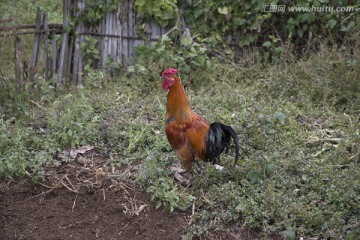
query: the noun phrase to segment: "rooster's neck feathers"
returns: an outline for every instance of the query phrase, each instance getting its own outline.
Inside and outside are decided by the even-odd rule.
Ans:
[[[184,121],[189,118],[192,112],[191,108],[189,107],[187,99],[182,85],[178,76],[174,75],[173,77],[175,81],[173,85],[170,87],[167,98],[167,108],[166,106],[167,115],[174,118],[179,121]]]

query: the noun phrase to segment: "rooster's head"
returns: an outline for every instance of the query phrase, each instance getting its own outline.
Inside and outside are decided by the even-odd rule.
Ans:
[[[162,80],[163,78],[162,86],[165,91],[168,91],[172,85],[173,85],[175,81],[174,77],[178,72],[179,71],[173,68],[166,68],[162,73]]]

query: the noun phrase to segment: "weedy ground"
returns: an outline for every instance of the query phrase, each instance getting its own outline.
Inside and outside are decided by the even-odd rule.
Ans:
[[[1,97],[0,148],[0,172],[3,177],[26,174],[41,180],[46,165],[60,160],[55,157],[67,149],[81,145],[91,144],[111,158],[116,167],[133,165],[136,173],[119,175],[120,180],[135,179],[136,183],[144,187],[158,207],[171,211],[176,210],[193,212],[191,223],[184,232],[183,239],[201,238],[214,231],[226,231],[231,227],[246,227],[263,230],[264,235],[281,234],[289,240],[301,236],[307,237],[355,239],[360,233],[360,169],[359,165],[360,151],[360,61],[359,56],[349,54],[344,50],[326,48],[303,59],[299,59],[290,54],[284,54],[279,64],[269,65],[245,61],[237,63],[215,63],[211,69],[199,69],[186,75],[180,73],[191,107],[209,122],[217,121],[232,125],[239,135],[241,150],[241,156],[236,168],[232,168],[234,149],[221,158],[222,171],[216,170],[214,166],[202,163],[196,169],[196,174],[192,187],[182,188],[173,178],[170,167],[179,162],[168,143],[163,131],[166,99],[166,93],[161,90],[159,74],[163,69],[155,63],[138,63],[145,65],[141,72],[112,71],[113,75],[92,71],[88,75],[83,86],[54,93],[50,83],[46,83],[39,79],[38,83],[19,95],[12,94],[13,87],[2,78],[1,86],[9,95]]]

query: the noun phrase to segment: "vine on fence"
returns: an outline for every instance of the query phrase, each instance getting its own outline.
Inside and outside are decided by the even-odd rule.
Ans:
[[[110,12],[116,11],[117,7],[118,8],[119,4],[121,4],[122,0],[113,0],[109,1],[99,0],[85,0],[85,8],[80,15],[79,15],[77,20],[91,26],[95,26],[96,25]]]
[[[241,1],[215,0],[134,0],[134,9],[141,14],[140,26],[154,19],[160,26],[175,30],[168,34],[157,44],[164,45],[167,50],[170,45],[177,48],[174,52],[188,59],[194,65],[208,65],[206,55],[209,49],[229,49],[229,39],[232,46],[236,44],[240,47],[254,46],[263,48],[263,60],[275,60],[284,50],[284,43],[289,42],[295,46],[295,50],[299,50],[306,53],[310,48],[316,47],[316,43],[323,43],[324,39],[330,40],[334,43],[342,43],[347,32],[351,31],[359,20],[356,10],[360,5],[360,1],[333,0],[302,0],[294,2],[284,2],[277,0],[251,0]],[[95,26],[108,12],[115,11],[122,0],[105,1],[99,0],[86,0],[86,8],[77,20]],[[291,12],[289,7],[316,7],[320,9],[324,7],[331,7],[335,9],[339,7],[353,7],[352,11],[347,12],[325,11],[314,12],[308,11]],[[285,6],[284,11],[270,11],[270,6]],[[183,36],[183,32],[187,27],[195,37]],[[138,36],[145,36],[139,32]],[[142,27],[137,26],[141,32]]]
[[[253,0],[242,1],[214,0],[169,0],[157,1],[135,0],[135,6],[137,10],[145,15],[145,21],[153,17],[162,27],[173,27],[180,13],[184,24],[190,28],[193,33],[201,36],[201,41],[214,48],[228,48],[228,37],[232,35],[232,41],[237,43],[239,47],[250,46],[260,46],[264,47],[264,51],[278,56],[283,50],[282,46],[288,41],[295,45],[299,49],[303,49],[306,45],[308,48],[311,44],[321,42],[325,39],[332,39],[335,43],[342,42],[346,33],[352,30],[358,20],[356,10],[360,5],[360,1],[352,2],[354,1],[337,0],[333,1],[325,0],[313,0],[307,1],[303,0],[291,3],[286,3],[276,0],[263,0],[259,1]],[[353,11],[347,12],[328,11],[310,12],[303,11],[297,12],[290,12],[289,7],[316,7],[320,9],[327,7],[331,7],[336,10],[339,7],[353,7]],[[270,6],[285,6],[284,11],[270,12]]]
[[[149,21],[154,18],[156,22],[162,27],[172,26],[174,25],[179,13],[179,10],[177,6],[177,0],[136,0],[134,3],[135,9],[140,13],[145,15],[145,21]]]

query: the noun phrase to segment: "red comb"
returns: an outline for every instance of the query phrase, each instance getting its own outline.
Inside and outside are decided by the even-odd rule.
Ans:
[[[179,71],[173,68],[167,68],[167,69],[163,71],[162,76],[165,76],[173,74],[177,74],[178,72]]]

